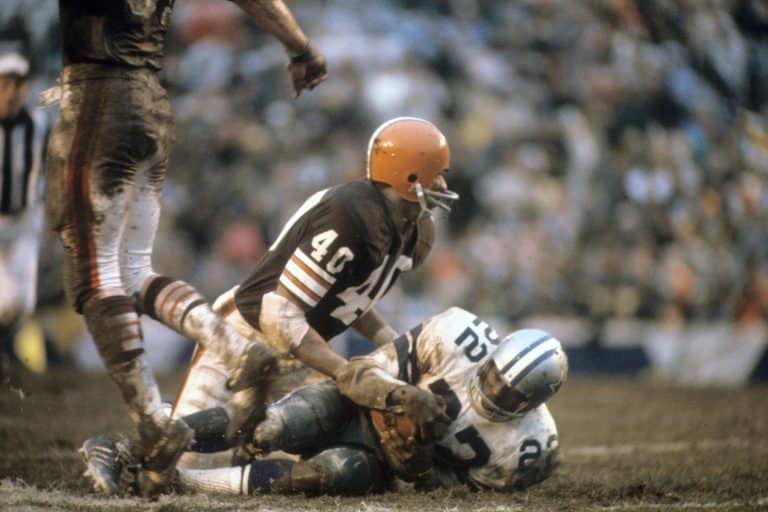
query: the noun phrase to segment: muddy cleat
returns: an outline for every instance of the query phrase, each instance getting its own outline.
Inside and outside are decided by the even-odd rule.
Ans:
[[[245,351],[241,357],[238,367],[234,369],[226,384],[228,389],[235,393],[247,388],[255,387],[264,382],[276,367],[277,361],[272,351],[261,343],[252,343]]]
[[[266,407],[265,403],[268,380],[277,365],[277,360],[271,350],[260,343],[254,343],[243,353],[239,366],[232,373],[227,382],[227,388],[233,392],[233,398],[225,407],[230,420],[225,433],[225,439],[234,444],[238,444],[249,440],[255,426],[263,418]]]
[[[130,463],[130,452],[127,442],[110,440],[103,436],[97,436],[86,440],[78,451],[81,455],[86,466],[86,471],[82,474],[91,484],[95,491],[108,496],[116,494],[119,488],[123,466]]]
[[[226,440],[233,444],[238,445],[251,440],[255,428],[258,423],[264,419],[266,408],[266,398],[265,394],[267,386],[265,383],[258,387],[252,387],[236,392],[231,401],[225,406],[229,419],[224,436]]]
[[[139,493],[142,497],[153,499],[166,490],[175,476],[175,467],[179,458],[191,443],[193,439],[193,432],[184,421],[177,419],[171,419],[166,423],[164,429],[157,425],[148,423],[140,427],[140,444],[138,448],[140,453],[141,468],[138,473],[136,485]]]

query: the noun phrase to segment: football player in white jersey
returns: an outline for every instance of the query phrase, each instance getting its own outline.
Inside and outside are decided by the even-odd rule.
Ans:
[[[389,375],[392,387],[403,381],[410,382],[443,398],[451,422],[445,434],[435,445],[435,472],[442,483],[450,473],[457,480],[479,488],[508,489],[530,485],[546,477],[554,467],[558,444],[556,425],[545,403],[560,387],[567,378],[568,361],[559,341],[540,329],[524,329],[513,332],[502,340],[488,324],[466,310],[454,307],[430,319],[389,344],[368,355],[353,359],[347,375],[341,377],[360,383],[353,389],[386,397],[386,389],[380,389],[381,378],[374,381],[375,390],[366,385],[366,374]],[[387,403],[381,403],[379,408],[386,409]]]
[[[331,381],[302,387],[270,406],[265,419],[254,432],[254,446],[263,452],[278,450],[298,455],[299,459],[258,460],[243,466],[208,469],[179,469],[180,482],[184,490],[241,494],[261,493],[362,494],[390,489],[396,477],[411,481],[419,488],[465,484],[475,488],[510,490],[524,488],[547,478],[555,467],[559,443],[556,425],[545,403],[567,379],[568,361],[559,341],[546,332],[536,329],[518,330],[501,339],[488,324],[462,308],[452,308],[432,318],[369,355],[352,359],[346,377],[356,382],[359,392],[382,397],[381,410],[393,409],[384,399],[388,386],[394,388],[406,382],[441,396],[447,405],[447,413],[452,421],[444,435],[432,446],[431,466],[419,474],[401,474],[391,463],[386,440],[372,424],[369,414],[341,395]],[[223,428],[214,426],[216,414],[209,410],[184,418],[196,432],[196,449],[210,451],[221,445]],[[117,479],[118,463],[96,469]],[[110,452],[109,461],[119,460]]]

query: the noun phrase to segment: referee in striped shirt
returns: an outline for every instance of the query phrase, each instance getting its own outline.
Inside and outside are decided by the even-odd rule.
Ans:
[[[25,106],[28,91],[29,61],[22,55],[14,51],[0,53],[0,341],[4,352],[9,351],[16,333],[35,308],[36,296],[38,255],[43,224],[43,214],[41,173],[44,148],[48,130],[44,113],[38,110],[30,112]]]

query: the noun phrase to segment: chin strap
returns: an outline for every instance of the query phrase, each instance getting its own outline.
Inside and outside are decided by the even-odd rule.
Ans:
[[[420,204],[423,211],[429,211],[437,207],[447,213],[451,211],[450,203],[459,199],[459,195],[453,191],[447,190],[440,191],[434,190],[427,190],[418,182],[412,186],[412,190],[417,196]]]

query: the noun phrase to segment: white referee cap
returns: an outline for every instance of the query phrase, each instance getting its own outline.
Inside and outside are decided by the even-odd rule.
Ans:
[[[29,71],[29,61],[19,53],[13,52],[6,53],[0,54],[0,75],[18,75],[23,77],[26,76]]]

